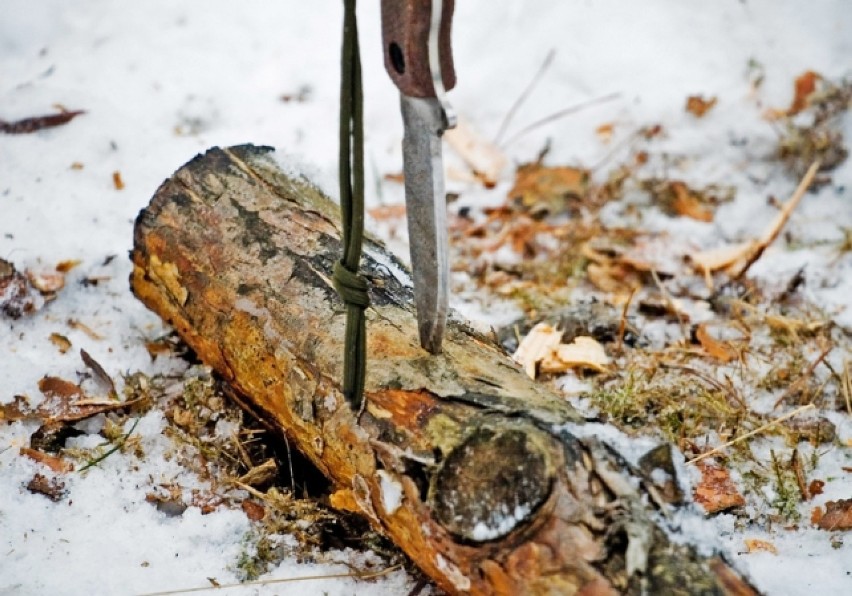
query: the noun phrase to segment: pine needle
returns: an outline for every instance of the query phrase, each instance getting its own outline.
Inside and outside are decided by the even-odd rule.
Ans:
[[[240,583],[226,584],[220,584],[216,586],[209,586],[138,594],[137,596],[172,596],[172,595],[224,590],[231,588],[236,588],[306,581],[316,581],[330,579],[345,579],[352,578],[360,580],[369,580],[378,578],[389,574],[402,568],[403,564],[398,564],[377,572],[369,573],[352,572],[323,575],[312,575],[252,581]]]
[[[727,442],[707,452],[688,460],[687,464],[695,463],[722,451],[723,449],[761,433],[770,428],[807,410],[815,408],[815,404],[809,404],[799,408],[761,426],[756,429]]]

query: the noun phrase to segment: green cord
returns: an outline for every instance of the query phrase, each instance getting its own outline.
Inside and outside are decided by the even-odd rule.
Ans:
[[[344,18],[340,104],[339,176],[343,254],[341,260],[334,264],[333,275],[334,287],[346,304],[346,323],[342,388],[345,397],[355,411],[359,410],[363,399],[366,367],[366,323],[365,310],[369,303],[367,280],[358,273],[362,252],[364,217],[364,178],[363,103],[360,58],[355,8],[356,0],[344,0]]]

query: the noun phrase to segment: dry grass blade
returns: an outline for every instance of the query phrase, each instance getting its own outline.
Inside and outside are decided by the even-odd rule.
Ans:
[[[616,92],[607,95],[592,99],[558,111],[528,125],[515,134],[499,146],[504,148],[521,137],[535,129],[566,116],[576,113],[586,108],[608,102],[620,97],[620,93]]]
[[[767,229],[762,238],[758,240],[755,248],[738,271],[733,271],[731,275],[732,279],[740,279],[761,256],[765,250],[778,236],[791,215],[812,183],[820,165],[819,161],[815,161],[811,165],[795,190],[791,198],[783,206],[772,225]]]
[[[371,573],[364,573],[352,572],[322,575],[312,575],[253,581],[230,584],[220,584],[214,587],[210,586],[166,591],[143,593],[136,596],[169,596],[179,594],[184,594],[247,587],[306,581],[315,581],[331,579],[343,579],[352,578],[364,581],[378,578],[390,574],[404,567],[401,563],[380,571]]]
[[[690,464],[695,463],[720,452],[730,446],[743,441],[751,437],[761,433],[770,428],[805,411],[815,408],[814,404],[808,404],[786,414],[761,426],[754,430],[724,443],[713,449],[689,460],[685,463]]]
[[[816,368],[827,356],[832,350],[834,346],[828,345],[820,354],[802,375],[786,389],[773,405],[773,409],[776,409],[783,401],[803,384],[813,373]]]
[[[551,64],[556,54],[555,49],[551,49],[540,67],[525,89],[512,105],[503,120],[493,142],[498,144],[515,114],[520,107],[529,96],[544,74]]]
[[[852,397],[849,396],[852,394],[852,383],[850,380],[849,363],[848,359],[844,359],[844,375],[842,384],[846,403],[847,411],[851,417],[852,415]]]

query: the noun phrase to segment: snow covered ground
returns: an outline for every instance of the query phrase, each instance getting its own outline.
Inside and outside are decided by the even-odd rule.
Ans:
[[[0,324],[0,404],[19,394],[38,399],[38,380],[47,374],[74,380],[81,367],[77,348],[84,348],[114,377],[139,370],[150,374],[183,370],[177,359],[151,360],[144,343],[165,332],[158,319],[132,298],[127,285],[133,220],[164,178],[205,148],[249,142],[276,146],[310,168],[325,188],[335,188],[340,3],[188,1],[110,2],[106,0],[0,0],[0,118],[7,121],[54,112],[54,104],[87,111],[67,125],[27,135],[0,135],[0,256],[31,272],[50,272],[61,260],[80,259],[57,298],[34,316]],[[715,224],[694,225],[686,231],[698,245],[755,235],[771,215],[765,196],[788,197],[796,183],[765,159],[776,135],[759,115],[763,108],[789,106],[793,78],[810,68],[832,79],[852,74],[852,13],[844,0],[722,0],[718,2],[529,1],[508,3],[458,1],[453,42],[459,83],[450,96],[455,107],[481,134],[491,137],[551,48],[556,50],[555,61],[510,125],[506,138],[546,114],[614,92],[619,97],[538,128],[504,147],[512,161],[530,161],[551,138],[550,163],[595,164],[610,151],[595,135],[597,125],[614,121],[616,136],[657,121],[670,132],[659,147],[690,159],[681,175],[695,183],[721,182],[738,186],[742,200],[724,207]],[[160,434],[162,415],[151,411],[136,428],[148,454],[144,462],[118,453],[84,475],[66,475],[67,498],[58,504],[23,488],[40,466],[18,454],[35,427],[27,423],[0,424],[0,594],[134,594],[235,581],[232,567],[249,524],[243,512],[221,511],[203,516],[192,507],[179,517],[167,517],[143,501],[150,479],[200,483],[164,456],[168,440]],[[732,518],[716,522],[734,556],[770,594],[852,594],[852,537],[833,549],[824,531],[808,530],[772,537],[779,552],[742,555],[742,535],[733,533]],[[381,177],[401,171],[401,132],[397,95],[382,67],[378,3],[362,2],[359,10],[365,89],[368,195],[373,204],[402,202],[402,187]],[[840,239],[842,226],[852,226],[852,165],[848,162],[834,173],[834,185],[804,200],[794,224],[809,238]],[[227,593],[407,594],[415,582],[402,571],[370,582],[338,579],[237,589]],[[852,329],[852,266],[847,256],[814,295]],[[770,253],[753,270],[759,277],[788,276],[807,261],[819,271],[829,256],[811,251]],[[509,169],[493,191],[449,183],[465,203],[501,202],[512,181]],[[287,561],[265,577],[281,578],[345,572],[343,565],[310,565]],[[700,122],[682,110],[686,96],[717,96],[720,104]],[[763,65],[760,107],[750,95],[746,73],[749,59]],[[852,481],[848,472],[823,498],[852,498]],[[49,339],[51,333],[65,334],[75,347],[63,355]],[[837,418],[841,442],[852,438],[850,422]],[[848,449],[833,460],[835,469],[850,465]],[[78,283],[88,276],[105,276],[96,286]],[[80,321],[95,333],[68,326],[68,319]],[[119,172],[125,188],[117,190],[112,173]]]

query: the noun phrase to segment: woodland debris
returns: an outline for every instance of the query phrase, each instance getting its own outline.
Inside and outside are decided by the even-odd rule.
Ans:
[[[53,332],[49,337],[49,340],[57,347],[60,353],[64,354],[68,352],[72,346],[71,341],[65,336],[61,334]]]
[[[767,552],[777,555],[778,553],[777,549],[773,543],[771,542],[759,539],[745,539],[746,553]]]
[[[35,494],[41,494],[55,502],[61,501],[65,494],[65,484],[57,478],[49,478],[44,475],[36,473],[27,485],[27,490]]]
[[[733,508],[745,506],[745,499],[739,491],[730,476],[728,470],[717,465],[701,461],[698,465],[701,476],[700,482],[693,490],[693,499],[710,515]]]
[[[694,95],[687,98],[685,109],[688,112],[699,118],[703,117],[707,112],[715,106],[718,100],[716,96],[706,99],[700,95]]]
[[[744,275],[755,261],[760,258],[764,251],[778,236],[794,210],[810,186],[819,167],[819,162],[814,162],[799,184],[792,196],[782,207],[778,215],[759,238],[735,245],[696,252],[690,255],[691,262],[696,269],[706,275],[716,271],[725,270],[734,280]]]
[[[560,166],[554,167],[547,167],[537,163],[529,163],[518,166],[515,183],[508,195],[509,199],[516,201],[525,210],[534,215],[564,213],[571,201],[581,200],[588,192],[590,171],[581,168]]]
[[[26,134],[47,128],[51,128],[65,124],[69,122],[77,116],[86,112],[81,110],[71,111],[63,110],[61,113],[27,118],[12,122],[0,120],[0,133],[13,134]]]
[[[713,185],[700,189],[691,187],[681,180],[651,178],[641,181],[640,188],[650,193],[655,202],[667,214],[673,216],[683,216],[703,222],[710,222],[714,220],[715,210],[718,205],[729,202],[734,198],[735,192],[733,188],[725,188]]]
[[[13,319],[32,314],[43,306],[44,302],[27,277],[16,270],[12,263],[0,258],[0,313]]]
[[[737,358],[738,353],[735,348],[727,342],[716,339],[711,333],[707,323],[699,323],[695,329],[695,335],[704,350],[713,358],[723,363],[727,363]]]
[[[60,457],[51,455],[37,450],[26,447],[20,448],[20,454],[25,456],[46,466],[52,471],[56,473],[64,473],[73,471],[74,467],[73,463]]]
[[[568,344],[562,343],[563,332],[545,323],[538,323],[521,341],[512,358],[524,368],[530,378],[536,378],[537,371],[544,373],[563,373],[573,369],[586,369],[604,373],[611,362],[602,345],[592,338],[585,336],[577,336]]]
[[[852,498],[826,502],[825,507],[825,512],[818,516],[817,527],[827,531],[852,530]]]

